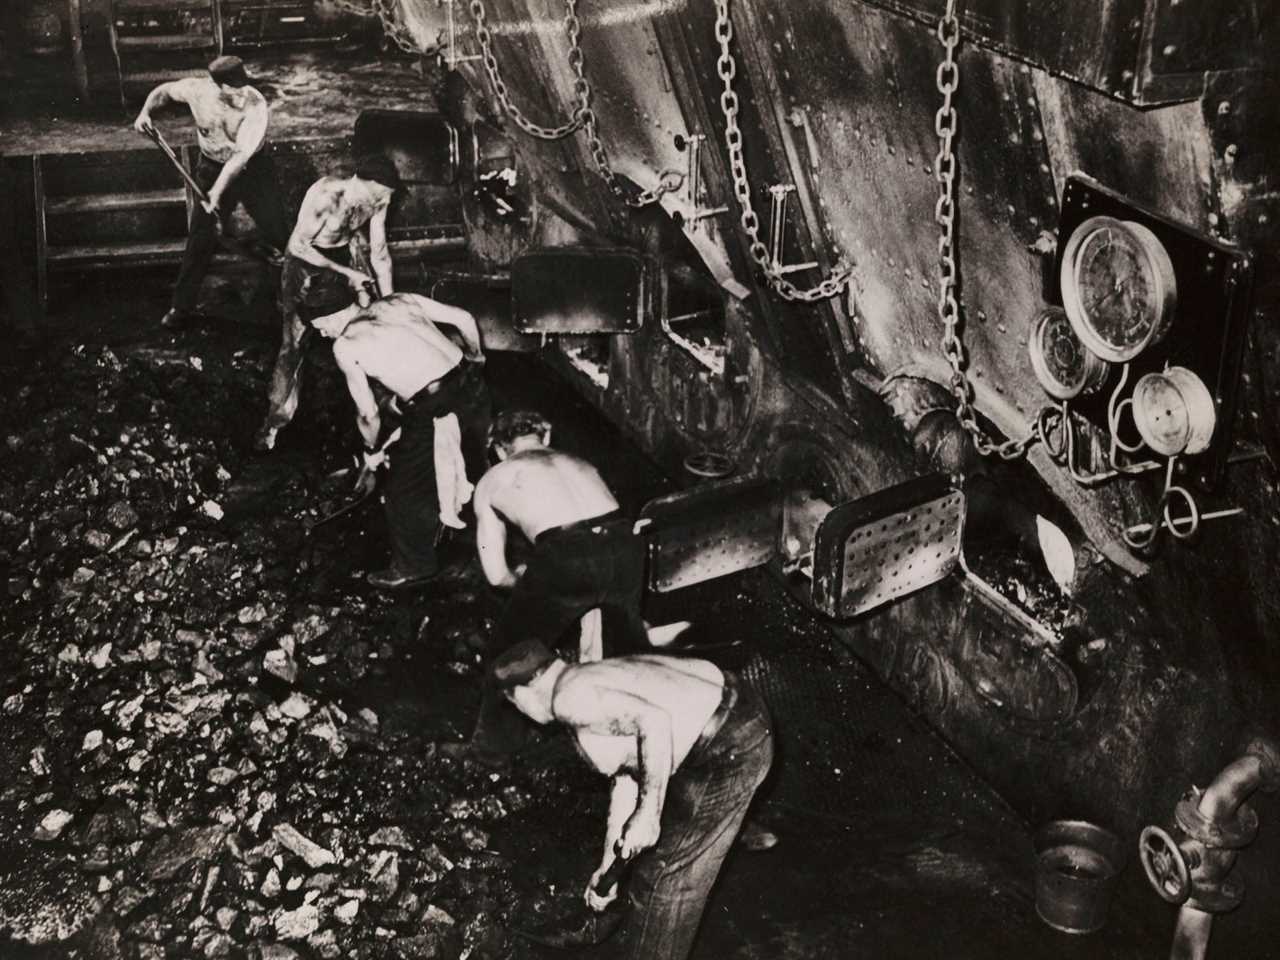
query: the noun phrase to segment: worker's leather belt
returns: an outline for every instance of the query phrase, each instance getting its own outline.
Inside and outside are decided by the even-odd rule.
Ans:
[[[621,524],[631,527],[631,523],[623,515],[621,509],[616,509],[607,513],[547,529],[539,533],[535,539],[536,544],[557,535],[578,532],[589,532],[595,534],[601,534],[614,530]]]
[[[460,380],[470,365],[466,360],[462,360],[456,365],[440,377],[424,386],[410,398],[402,404],[402,407],[410,407],[420,401],[436,395],[455,382]]]

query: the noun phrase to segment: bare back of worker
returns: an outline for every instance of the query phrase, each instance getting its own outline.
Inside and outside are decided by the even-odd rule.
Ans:
[[[250,113],[259,112],[263,114],[261,127],[265,132],[268,107],[263,95],[251,86],[234,88],[222,86],[207,77],[181,79],[172,83],[171,97],[187,103],[196,126],[197,139],[201,152],[212,160],[223,163],[228,161],[241,145],[237,140],[240,128]],[[261,147],[261,137],[254,151]]]
[[[327,176],[316,181],[307,192],[302,203],[291,240],[291,247],[299,240],[316,247],[331,249],[346,246],[357,233],[380,211],[384,212],[389,204],[389,195],[379,196],[358,180]]]
[[[719,668],[707,660],[656,655],[627,656],[568,666],[556,683],[552,699],[553,716],[573,729],[581,755],[599,772],[608,776],[627,772],[639,778],[638,734],[666,736],[665,725],[670,723],[671,769],[679,768],[721,701],[724,678]]]
[[[354,304],[331,316],[333,321],[345,326],[335,346],[341,364],[353,363],[369,378],[383,385],[402,400],[407,400],[457,366],[464,352],[435,325],[429,313],[430,299],[398,293],[362,309]],[[323,317],[316,325],[330,320]]]
[[[477,492],[477,503],[485,502],[509,522],[517,526],[530,541],[546,530],[609,513],[618,508],[618,503],[595,468],[581,458],[542,446],[536,446],[513,453],[485,473]]]

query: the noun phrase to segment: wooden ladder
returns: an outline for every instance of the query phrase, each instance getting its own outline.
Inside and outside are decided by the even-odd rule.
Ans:
[[[223,52],[222,0],[112,0],[111,31],[112,48],[117,60],[121,100],[127,107],[130,88],[136,85],[149,87],[181,76],[202,74],[204,65]]]
[[[166,160],[153,150],[91,154],[32,155],[31,163],[34,198],[37,292],[42,306],[47,305],[52,275],[176,264],[182,259],[194,196]],[[220,250],[214,263],[225,265],[241,259]],[[179,149],[189,170],[193,165],[195,147]]]

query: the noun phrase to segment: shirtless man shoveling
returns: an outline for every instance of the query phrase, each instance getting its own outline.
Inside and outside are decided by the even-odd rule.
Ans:
[[[706,660],[658,655],[625,656],[584,664],[569,664],[535,639],[518,644],[499,658],[492,669],[497,683],[516,707],[536,723],[560,722],[575,736],[580,754],[597,771],[613,779],[601,860],[583,895],[590,909],[602,912],[617,896],[617,885],[606,882],[616,859],[635,859],[628,895],[631,909],[622,919],[621,937],[610,944],[612,956],[634,960],[682,960],[689,955],[710,890],[746,816],[751,799],[769,771],[773,756],[773,736],[768,713],[751,687]]]
[[[482,468],[489,404],[482,377],[483,354],[476,320],[467,311],[415,294],[399,292],[362,307],[358,303],[313,321],[312,326],[334,341],[333,353],[357,410],[357,426],[365,447],[361,484],[372,484],[374,471],[389,457],[385,509],[392,555],[388,570],[369,574],[368,581],[376,587],[392,589],[423,583],[439,571],[435,542],[442,511],[447,521],[455,519],[457,508],[470,494],[466,473],[477,476]],[[376,381],[396,396],[401,415],[400,440],[385,454],[380,443],[384,422],[371,385]],[[466,346],[460,349],[439,327],[440,323],[457,329]],[[453,483],[440,484],[442,470]]]
[[[205,196],[193,207],[183,261],[175,287],[171,307],[160,323],[170,329],[181,328],[196,308],[200,288],[218,245],[218,231],[238,202],[244,205],[268,243],[282,250],[288,234],[273,162],[264,147],[270,112],[262,94],[250,85],[242,60],[235,56],[222,56],[208,64],[209,77],[187,78],[161,84],[150,92],[134,123],[135,129],[162,144],[152,120],[152,112],[170,103],[186,104],[195,123],[200,156],[190,181],[197,193]],[[274,284],[274,275],[267,272],[262,281],[264,291]]]

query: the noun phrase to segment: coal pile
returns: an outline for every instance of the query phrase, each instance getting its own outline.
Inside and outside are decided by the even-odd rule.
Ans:
[[[582,862],[524,877],[507,854],[542,816],[563,816],[576,768],[571,756],[500,775],[475,764],[458,748],[473,715],[479,664],[496,604],[472,566],[461,567],[432,595],[409,602],[378,597],[345,570],[322,597],[305,587],[307,523],[342,499],[308,480],[341,460],[347,400],[331,371],[311,381],[317,444],[306,467],[283,470],[270,489],[270,510],[237,515],[255,465],[245,450],[263,394],[268,359],[209,347],[199,356],[168,348],[64,346],[7,374],[3,437],[8,453],[0,470],[0,565],[7,591],[0,648],[0,836],[0,954],[108,958],[473,958],[523,955],[512,930],[576,908],[597,831],[580,831]],[[433,678],[430,709],[405,721],[402,708],[430,698],[411,689],[380,700],[381,683],[403,676]]]

